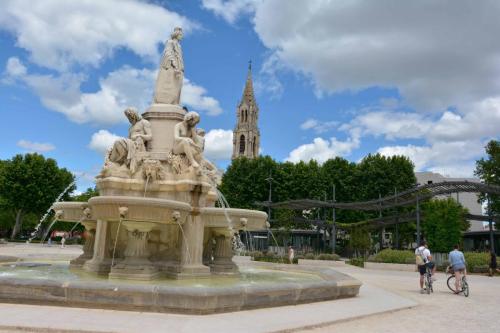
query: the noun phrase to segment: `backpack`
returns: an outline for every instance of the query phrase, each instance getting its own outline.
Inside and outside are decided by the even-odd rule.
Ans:
[[[418,250],[418,254],[416,254],[416,264],[417,266],[421,266],[425,264],[425,262],[423,258],[422,251]]]

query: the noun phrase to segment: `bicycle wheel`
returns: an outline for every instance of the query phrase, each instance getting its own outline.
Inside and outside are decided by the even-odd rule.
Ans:
[[[455,292],[455,277],[456,276],[452,275],[447,279],[447,285],[449,289],[453,292]]]
[[[425,276],[425,281],[426,293],[429,294],[430,294],[431,290],[431,284],[430,277],[427,273]]]
[[[468,297],[469,295],[469,288],[468,284],[464,278],[462,281],[462,290],[464,294],[465,297]]]

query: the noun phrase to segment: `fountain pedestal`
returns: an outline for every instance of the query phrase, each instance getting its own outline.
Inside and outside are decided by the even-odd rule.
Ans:
[[[180,263],[178,271],[172,274],[171,274],[173,278],[180,279],[209,276],[210,274],[210,267],[203,265],[203,249],[204,227],[204,223],[199,214],[189,215],[184,224],[180,225],[182,234],[182,241]]]
[[[127,244],[124,253],[125,259],[119,262],[113,267],[111,267],[110,278],[116,278],[140,280],[151,280],[157,278],[159,275],[159,271],[148,258],[150,254],[148,247],[148,243],[149,233],[155,225],[154,223],[138,221],[124,221],[123,224],[127,231]]]
[[[84,221],[80,223],[85,227],[86,239],[83,248],[83,254],[77,258],[70,261],[70,267],[76,268],[80,268],[84,265],[86,261],[90,260],[93,258],[95,239],[96,228],[97,224],[96,221]]]
[[[239,272],[237,265],[232,261],[233,253],[231,236],[225,233],[215,235],[215,242],[214,259],[211,265],[211,272],[217,274],[238,274]]]
[[[111,264],[110,250],[109,237],[110,232],[109,227],[109,222],[105,220],[97,220],[95,232],[93,255],[92,259],[87,261],[83,265],[83,269],[89,272],[95,273],[101,275],[105,275],[109,273]]]

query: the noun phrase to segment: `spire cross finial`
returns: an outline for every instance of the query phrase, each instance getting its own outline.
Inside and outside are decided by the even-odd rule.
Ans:
[[[249,63],[248,69],[251,70],[252,61],[250,59],[248,63]]]

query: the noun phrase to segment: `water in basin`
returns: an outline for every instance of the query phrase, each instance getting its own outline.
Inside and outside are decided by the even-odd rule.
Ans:
[[[179,280],[165,279],[161,279],[150,281],[132,281],[114,279],[110,281],[108,278],[90,274],[80,270],[70,269],[67,262],[56,262],[27,262],[5,263],[0,265],[0,278],[32,279],[56,281],[60,282],[83,281],[107,283],[114,285],[125,284],[161,285],[170,286],[195,287],[211,287],[246,286],[256,284],[264,285],[262,284],[278,285],[283,283],[318,282],[323,280],[319,275],[297,272],[292,272],[269,269],[254,267],[240,267],[240,276],[212,276],[205,278]]]

